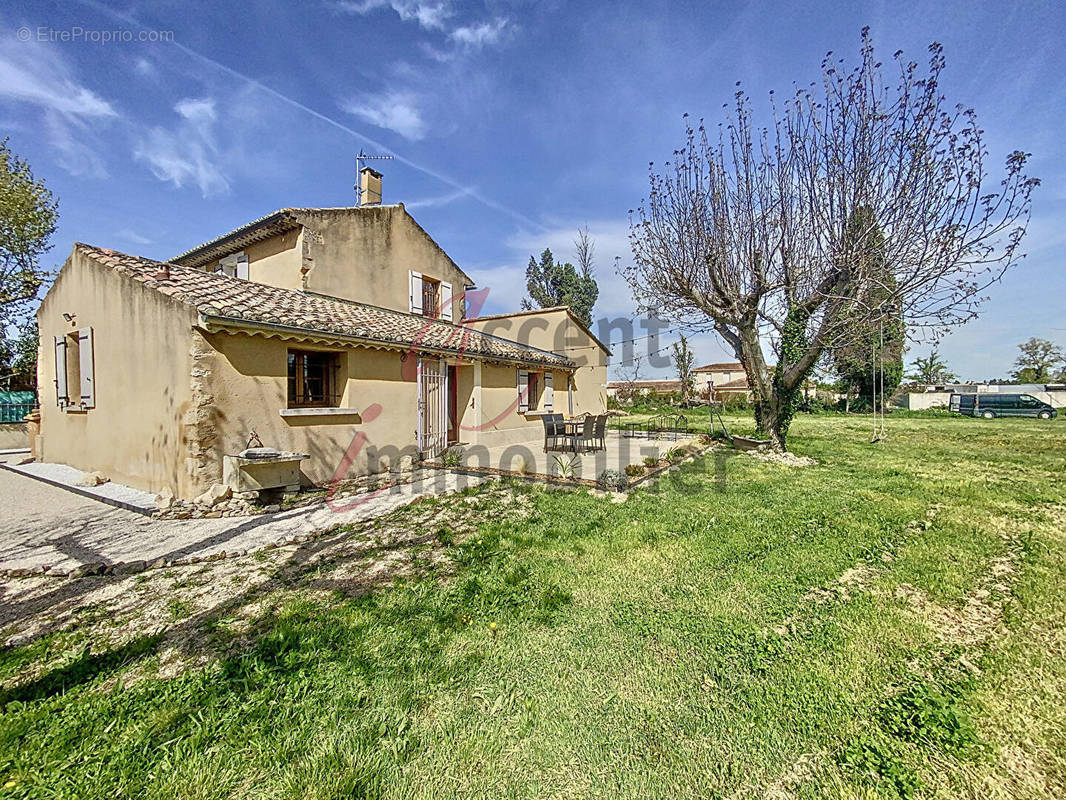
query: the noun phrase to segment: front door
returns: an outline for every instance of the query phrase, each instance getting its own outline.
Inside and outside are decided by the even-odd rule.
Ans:
[[[434,458],[446,448],[447,426],[447,372],[444,363],[437,360],[419,359],[417,375],[418,389],[418,422],[417,437],[419,450],[425,457]]]

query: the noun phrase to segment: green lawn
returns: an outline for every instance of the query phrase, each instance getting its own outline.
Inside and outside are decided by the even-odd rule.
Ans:
[[[619,504],[593,494],[504,485],[413,506],[361,531],[341,531],[297,552],[291,548],[244,559],[242,574],[231,561],[128,577],[119,592],[111,579],[11,581],[4,588],[3,602],[25,610],[3,630],[16,641],[0,650],[0,797],[141,798],[417,798],[1066,797],[1066,421],[889,418],[890,439],[872,446],[869,418],[798,417],[791,448],[820,462],[800,469],[738,456],[709,456]]]

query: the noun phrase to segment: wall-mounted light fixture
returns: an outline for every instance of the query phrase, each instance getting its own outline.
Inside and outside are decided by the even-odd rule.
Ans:
[[[73,324],[76,318],[76,314],[66,313],[61,314],[66,322]]]

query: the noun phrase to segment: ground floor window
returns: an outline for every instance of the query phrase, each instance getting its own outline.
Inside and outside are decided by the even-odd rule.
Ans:
[[[288,354],[288,407],[337,407],[340,401],[340,383],[339,378],[340,354],[334,352],[290,350]]]
[[[534,411],[539,410],[540,407],[542,383],[540,374],[535,372],[529,372],[528,379],[528,404],[529,410]]]
[[[519,411],[523,413],[537,411],[553,412],[553,374],[548,371],[538,371],[518,370]]]

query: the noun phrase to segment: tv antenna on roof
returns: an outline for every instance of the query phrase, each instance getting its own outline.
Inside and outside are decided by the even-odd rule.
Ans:
[[[357,202],[356,206],[362,206],[364,198],[363,195],[361,172],[367,160],[390,160],[395,157],[391,155],[369,155],[361,148],[356,157],[356,183],[354,187],[356,194]]]

